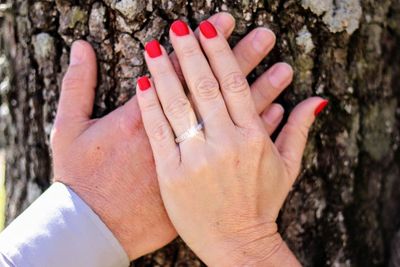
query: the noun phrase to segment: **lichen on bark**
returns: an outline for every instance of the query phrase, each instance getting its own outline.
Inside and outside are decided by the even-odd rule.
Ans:
[[[321,0],[302,0],[302,5],[304,8],[308,8],[314,13],[319,16],[322,16],[322,20],[328,27],[330,31],[334,33],[338,32],[345,31],[349,34],[351,34],[358,29],[362,13],[362,8],[359,0],[345,0],[341,1],[327,0],[319,1]]]

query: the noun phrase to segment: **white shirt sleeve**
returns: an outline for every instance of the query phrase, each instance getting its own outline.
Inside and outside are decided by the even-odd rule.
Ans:
[[[83,200],[68,187],[60,183],[55,183],[45,192],[28,208],[7,227],[0,235],[0,266],[27,267],[72,267],[122,267],[129,266],[129,258],[117,240],[108,228]]]

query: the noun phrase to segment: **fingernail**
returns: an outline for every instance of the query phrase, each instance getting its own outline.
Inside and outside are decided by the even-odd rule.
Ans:
[[[150,88],[151,86],[151,84],[148,77],[147,76],[143,76],[141,77],[137,80],[137,82],[138,86],[141,91],[144,91]]]
[[[274,43],[276,38],[273,32],[270,30],[266,28],[258,28],[252,41],[253,48],[260,53],[265,53],[267,49],[269,49]]]
[[[233,29],[235,26],[235,20],[233,16],[229,13],[223,12],[216,14],[216,18],[213,22],[214,27],[224,32],[225,33],[229,33],[234,30]]]
[[[292,70],[291,66],[285,63],[278,63],[272,67],[268,73],[268,77],[270,82],[273,87],[279,89],[285,87],[290,83],[292,75]]]
[[[215,28],[211,23],[206,20],[206,21],[201,22],[199,27],[202,34],[208,39],[209,39],[213,38],[217,36],[217,32]]]
[[[186,23],[180,20],[176,20],[176,21],[172,23],[171,28],[174,33],[178,36],[184,36],[189,34],[189,29]]]
[[[75,41],[77,42],[74,42],[71,48],[70,61],[70,65],[77,65],[81,63],[82,63],[83,60],[85,55],[83,46],[79,41]]]
[[[314,115],[317,116],[323,111],[328,104],[329,102],[328,100],[324,100],[324,101],[319,104],[319,105],[315,110]]]
[[[161,55],[162,53],[159,42],[156,40],[152,40],[145,45],[145,49],[147,53],[151,58],[155,58]]]

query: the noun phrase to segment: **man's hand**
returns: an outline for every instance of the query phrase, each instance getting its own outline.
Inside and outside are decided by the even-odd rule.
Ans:
[[[164,245],[176,237],[176,233],[164,210],[156,180],[153,159],[147,139],[142,128],[140,118],[134,99],[115,111],[100,119],[94,120],[90,119],[92,111],[96,82],[96,58],[93,50],[87,42],[78,41],[73,44],[69,69],[64,77],[58,110],[51,137],[51,144],[53,152],[54,176],[55,181],[61,182],[69,186],[95,211],[116,237],[124,248],[130,259],[134,259]]]
[[[160,195],[153,158],[148,139],[144,130],[136,97],[133,98],[124,105],[101,119],[91,119],[97,79],[96,58],[93,50],[87,42],[77,41],[72,45],[70,65],[63,81],[58,110],[51,137],[51,144],[53,152],[54,179],[71,187],[100,217],[123,246],[130,259],[135,259],[163,246],[176,237],[176,232],[165,211]],[[283,116],[283,110],[280,105],[271,103],[292,80],[292,69],[286,64],[278,63],[260,77],[251,87],[253,99],[256,104],[257,110],[261,115],[269,133],[273,132]],[[275,38],[272,32],[262,29],[255,29],[240,42],[233,50],[242,70],[246,75],[264,58],[274,45]],[[226,13],[219,13],[209,19],[228,38],[234,27],[234,19]],[[179,64],[174,67],[179,70]]]

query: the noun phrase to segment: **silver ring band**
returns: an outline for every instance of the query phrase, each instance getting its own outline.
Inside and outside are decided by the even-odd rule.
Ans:
[[[192,127],[187,130],[182,134],[175,139],[175,142],[178,144],[197,135],[197,133],[201,131],[203,128],[203,123],[200,123],[195,126]]]

